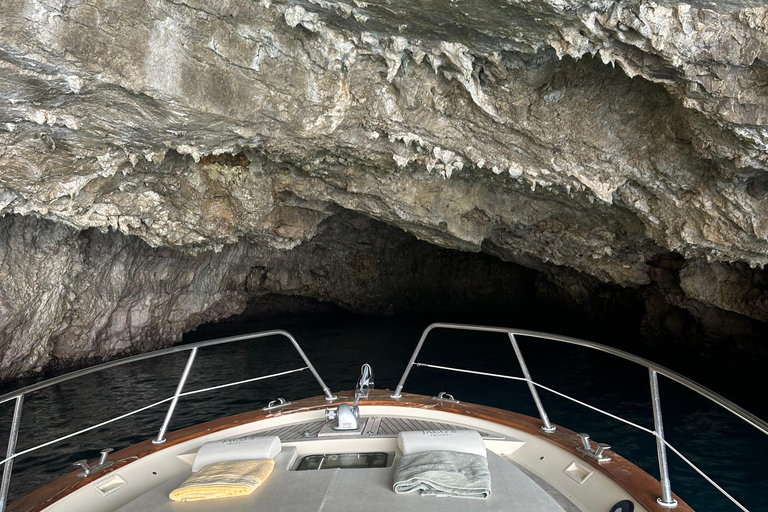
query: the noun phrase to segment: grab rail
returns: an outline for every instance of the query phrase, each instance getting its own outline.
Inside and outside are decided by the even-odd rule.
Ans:
[[[506,328],[445,323],[433,323],[425,329],[391,398],[400,398],[406,381],[412,368],[418,366],[526,382],[542,421],[542,431],[552,431],[556,428],[550,422],[537,391],[537,387],[543,389],[620,421],[655,437],[660,474],[661,495],[656,501],[662,506],[669,509],[677,507],[677,502],[672,495],[666,451],[669,448],[734,504],[745,512],[750,511],[746,508],[674,447],[664,437],[663,419],[660,404],[660,393],[658,383],[658,375],[662,375],[705,397],[746,422],[768,436],[768,423],[716,393],[673,371],[638,356],[604,345],[575,338],[532,331]],[[556,341],[594,349],[635,363],[648,368],[654,423],[653,431],[535,382],[532,378],[517,343],[516,336],[522,336]],[[432,330],[439,328],[457,330],[500,333],[508,335],[523,373],[524,378],[421,363],[415,361],[427,337]]]
[[[0,462],[4,467],[2,479],[0,483],[0,512],[4,512],[7,504],[7,499],[14,460],[18,457],[58,442],[95,429],[170,401],[171,404],[156,438],[151,442],[158,444],[165,442],[165,433],[175,410],[179,398],[190,395],[242,384],[276,377],[309,369],[321,387],[328,401],[337,399],[326,385],[294,337],[285,330],[273,330],[257,333],[234,336],[188,344],[129,357],[105,363],[46,380],[0,396],[0,404],[16,399],[10,436],[5,459]],[[183,372],[173,396],[75,432],[19,452],[15,452],[18,438],[23,403],[25,395],[73,379],[130,363],[187,351],[191,351]],[[282,336],[289,340],[307,366],[282,372],[192,391],[183,392],[183,388],[190,372],[199,348],[267,337]]]

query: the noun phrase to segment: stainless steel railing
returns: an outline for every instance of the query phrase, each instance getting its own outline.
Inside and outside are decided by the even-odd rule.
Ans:
[[[567,399],[629,425],[654,436],[656,440],[657,456],[660,472],[661,495],[657,500],[660,505],[670,509],[676,507],[677,503],[672,494],[667,457],[667,448],[672,451],[734,504],[745,512],[750,511],[665,439],[658,380],[659,374],[703,396],[749,424],[768,436],[768,423],[714,392],[688,379],[677,373],[645,359],[614,348],[591,342],[574,338],[532,331],[494,327],[444,323],[433,323],[425,329],[398,384],[392,398],[399,398],[411,370],[415,366],[451,371],[526,382],[542,421],[542,431],[554,431],[537,390],[542,389]],[[562,393],[535,382],[532,378],[517,342],[516,336],[537,338],[566,343],[601,351],[646,367],[649,372],[654,429],[651,430]],[[421,363],[416,360],[427,337],[433,329],[446,329],[498,333],[506,334],[509,338],[524,376],[520,377]]]
[[[165,442],[165,434],[178,402],[179,398],[209,391],[277,377],[306,370],[310,371],[322,389],[327,401],[331,401],[337,398],[326,385],[294,337],[283,329],[229,337],[189,344],[120,359],[77,371],[28,386],[0,397],[0,405],[15,399],[15,405],[9,440],[5,459],[0,462],[4,467],[2,479],[0,483],[0,512],[5,512],[14,461],[18,457],[64,440],[90,431],[168,402],[170,405],[158,434],[152,443],[159,444]],[[144,407],[112,418],[103,422],[46,442],[16,453],[24,397],[30,393],[86,375],[107,370],[118,366],[181,352],[190,352],[183,372],[179,380],[174,395]],[[307,366],[272,374],[187,392],[182,391],[192,368],[198,349],[213,346],[248,340],[264,338],[272,336],[281,336],[288,339]]]

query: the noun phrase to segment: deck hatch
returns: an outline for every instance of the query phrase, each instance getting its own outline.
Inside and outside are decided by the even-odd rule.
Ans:
[[[295,471],[330,469],[358,469],[381,468],[388,466],[388,460],[392,458],[387,453],[381,452],[373,453],[354,453],[311,455],[303,457]]]

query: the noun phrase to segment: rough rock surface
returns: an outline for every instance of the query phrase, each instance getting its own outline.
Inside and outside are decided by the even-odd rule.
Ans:
[[[0,29],[0,214],[13,214],[0,224],[1,271],[13,276],[14,262],[39,254],[19,275],[35,275],[36,290],[3,281],[0,290],[2,365],[16,375],[65,354],[101,355],[172,342],[185,328],[241,310],[250,292],[240,279],[249,274],[243,252],[281,255],[312,240],[322,222],[346,208],[377,219],[441,247],[490,254],[552,275],[557,266],[624,287],[653,287],[664,301],[710,322],[714,311],[767,321],[761,266],[768,262],[768,12],[762,0],[717,2],[533,0],[313,1],[92,1],[1,0]],[[181,268],[171,281],[155,280],[149,268],[171,249]],[[678,253],[684,263],[659,277],[657,263]],[[71,304],[88,300],[90,316],[73,318]],[[83,279],[82,269],[102,269],[97,279]],[[81,294],[77,279],[99,289]],[[159,309],[168,315],[143,316],[142,311]],[[212,277],[200,270],[208,264],[218,268]],[[60,225],[42,229],[40,217]]]
[[[244,276],[250,268],[243,263],[245,247],[237,244],[218,254],[208,253],[194,258],[170,249],[153,249],[137,238],[90,230],[83,232],[55,223],[22,216],[7,216],[0,220],[0,320],[1,367],[6,376],[24,375],[54,362],[69,364],[81,359],[97,359],[112,355],[155,349],[180,340],[182,333],[202,323],[219,319],[242,311],[246,303]]]

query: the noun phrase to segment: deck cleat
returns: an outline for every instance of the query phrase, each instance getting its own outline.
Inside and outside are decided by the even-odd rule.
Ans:
[[[610,445],[603,443],[597,443],[597,447],[593,449],[590,442],[590,436],[585,433],[579,433],[577,434],[581,439],[583,445],[577,447],[578,451],[599,462],[606,462],[612,460],[604,453],[606,449],[611,449]]]

